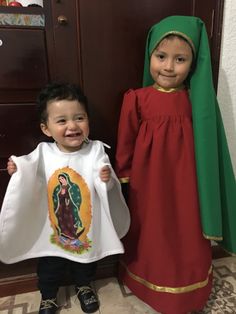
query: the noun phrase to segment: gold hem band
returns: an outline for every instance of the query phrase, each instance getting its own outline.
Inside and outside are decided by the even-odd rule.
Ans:
[[[223,237],[211,236],[207,235],[203,233],[203,237],[206,239],[210,240],[221,241],[223,240]]]
[[[151,290],[155,291],[156,292],[163,292],[175,294],[178,294],[190,292],[198,289],[207,286],[207,285],[209,281],[209,277],[212,272],[212,265],[210,268],[208,272],[207,278],[204,280],[187,286],[181,287],[175,287],[177,288],[159,286],[155,285],[136,275],[129,271],[128,267],[122,262],[121,263],[121,264],[125,269],[128,275],[134,280],[138,282]]]

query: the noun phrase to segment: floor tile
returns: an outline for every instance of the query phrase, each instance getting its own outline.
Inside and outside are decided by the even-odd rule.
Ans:
[[[154,314],[158,313],[152,309],[147,305],[131,294],[126,297],[122,294],[122,291],[118,282],[116,278],[108,278],[108,279],[96,281],[95,284],[101,304],[100,310],[101,314],[121,313],[124,314]]]
[[[236,314],[236,257],[225,257],[213,261],[213,287],[211,295],[203,311],[194,313],[191,314]],[[95,289],[99,297],[100,303],[100,309],[94,314],[158,314],[153,309],[134,296],[128,288],[119,283],[116,278],[105,278],[107,279],[98,280],[93,283]],[[0,298],[0,314],[37,314],[40,302],[40,293],[38,291],[19,295]],[[73,286],[59,288],[58,298],[60,307],[60,314],[83,314]]]

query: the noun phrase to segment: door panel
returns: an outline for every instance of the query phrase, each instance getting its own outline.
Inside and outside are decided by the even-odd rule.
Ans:
[[[210,35],[212,22],[212,10],[216,12],[219,8],[220,1],[211,0],[201,1],[175,1],[171,0],[161,1],[148,0],[141,2],[137,5],[137,1],[133,0],[123,2],[119,0],[110,2],[106,0],[94,1],[80,0],[80,32],[82,63],[83,87],[85,92],[88,97],[91,108],[91,138],[100,139],[111,145],[112,149],[109,153],[113,162],[115,153],[117,128],[120,108],[122,101],[123,93],[129,88],[136,88],[141,86],[143,69],[145,42],[149,28],[163,18],[169,15],[197,15],[203,18],[206,23],[208,32]]]
[[[0,122],[1,120],[0,129],[0,190],[0,204],[1,204],[5,193],[6,187],[10,178],[6,170],[7,163],[8,159],[11,155],[23,155],[28,153],[34,149],[36,145],[41,139],[41,132],[39,129],[38,122],[36,117],[35,106],[34,104],[24,104],[9,105],[11,104],[3,105],[0,104]]]
[[[205,22],[208,34],[211,53],[212,64],[213,78],[216,91],[217,89],[218,77],[221,42],[221,36],[223,17],[223,12],[224,0],[206,0],[208,1],[203,0],[199,0],[195,3],[193,15],[198,16]]]
[[[52,79],[62,81],[80,84],[82,83],[82,76],[80,64],[80,58],[79,39],[80,35],[79,24],[79,8],[78,10],[79,2],[73,0],[67,1],[46,1],[46,10],[51,12],[50,19],[49,16],[46,25],[47,42],[49,59],[50,59],[50,70]]]
[[[35,148],[36,144],[41,136],[41,132],[39,128],[39,124],[36,115],[35,104],[18,104],[10,105],[12,104],[2,105],[0,103],[0,122],[8,121],[5,123],[0,123],[0,145],[1,149],[0,153],[0,157],[8,158],[12,154],[16,155],[20,155],[27,154]]]
[[[95,1],[80,0],[80,23],[82,67],[84,90],[89,100],[91,107],[91,133],[93,138],[99,139],[103,140],[112,146],[110,154],[113,161],[115,151],[117,127],[121,102],[123,94],[128,88],[136,88],[141,86],[144,57],[144,50],[147,33],[150,27],[161,19],[169,15],[176,14],[183,15],[192,14],[192,1],[187,0],[178,2],[169,0],[165,1],[157,1],[149,0],[141,2],[137,5],[137,1],[133,0],[123,2],[117,1],[110,2],[105,0]]]
[[[0,79],[0,95],[1,103],[19,102],[22,98],[23,101],[34,101],[37,93],[40,88],[48,82],[48,72],[45,42],[44,31],[39,29],[20,29],[14,28],[12,29],[7,28],[1,29],[1,33],[0,37],[2,44],[0,48],[1,56]]]

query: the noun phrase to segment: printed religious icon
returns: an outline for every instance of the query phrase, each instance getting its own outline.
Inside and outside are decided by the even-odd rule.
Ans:
[[[83,178],[79,174],[69,167],[65,167],[55,171],[49,180],[48,185],[48,193],[49,215],[50,220],[53,231],[51,238],[51,242],[59,246],[65,250],[78,254],[82,254],[86,252],[90,249],[92,244],[90,240],[87,236],[90,227],[92,215],[91,212],[91,200],[89,188]]]

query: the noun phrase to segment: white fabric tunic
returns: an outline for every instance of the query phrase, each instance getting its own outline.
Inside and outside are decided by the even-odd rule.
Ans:
[[[31,258],[46,256],[57,256],[84,263],[92,262],[110,255],[123,253],[124,249],[120,239],[127,233],[130,223],[130,215],[121,192],[120,184],[112,168],[108,157],[104,150],[103,142],[98,141],[90,141],[78,151],[70,153],[61,152],[55,143],[40,143],[35,150],[28,155],[19,157],[11,156],[18,169],[11,177],[2,206],[0,218],[0,260],[5,263],[12,263]],[[99,172],[104,165],[109,165],[112,171],[111,180],[107,183],[102,182],[99,176]]]

